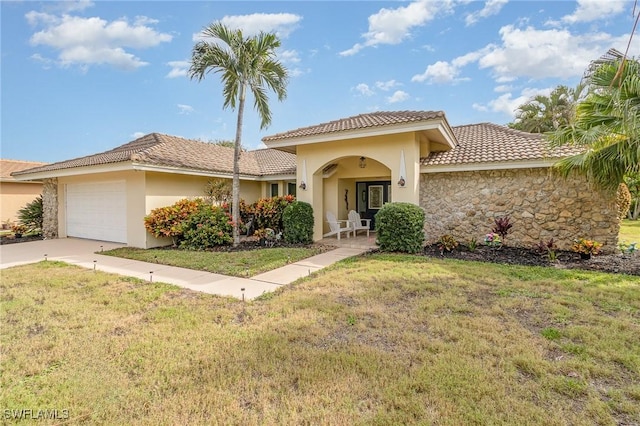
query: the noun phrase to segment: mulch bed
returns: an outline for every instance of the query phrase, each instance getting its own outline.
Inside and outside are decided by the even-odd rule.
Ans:
[[[557,251],[557,260],[553,263],[548,260],[547,256],[539,254],[536,250],[513,247],[504,247],[497,249],[479,245],[473,252],[466,247],[460,246],[452,251],[441,254],[436,243],[425,247],[424,256],[496,263],[518,265],[552,267],[563,269],[578,269],[614,273],[621,273],[640,276],[640,253],[626,254],[597,255],[588,260],[581,259],[578,253],[567,251]]]
[[[19,243],[33,241],[43,240],[43,237],[41,235],[23,236],[19,238],[15,238],[12,234],[8,236],[0,236],[0,245]]]

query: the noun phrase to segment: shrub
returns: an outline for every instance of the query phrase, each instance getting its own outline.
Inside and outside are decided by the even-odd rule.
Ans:
[[[571,248],[574,252],[587,255],[598,255],[603,244],[593,240],[589,240],[581,238],[574,241],[574,243]]]
[[[476,238],[474,237],[472,237],[467,243],[467,247],[470,252],[474,252],[476,250],[478,242]]]
[[[173,241],[173,246],[177,245],[183,234],[182,225],[193,214],[200,210],[206,203],[200,199],[188,200],[190,199],[183,199],[170,206],[154,209],[151,212],[144,220],[146,230],[156,237],[171,237]]]
[[[19,210],[17,215],[20,222],[27,227],[31,231],[37,230],[41,230],[43,225],[43,201],[41,196],[38,196],[36,199],[27,204]]]
[[[377,233],[377,243],[382,251],[394,251],[410,253],[416,253],[423,249],[424,239],[425,239],[423,230],[425,217],[424,212],[420,207],[409,203],[387,203],[379,210],[375,217],[375,229]]]
[[[295,196],[287,195],[288,196],[280,197],[262,198],[255,203],[253,207],[255,225],[255,228],[271,228],[277,231],[282,231],[283,229],[282,217],[285,207],[295,200]]]
[[[547,241],[541,240],[534,246],[534,250],[535,250],[541,255],[546,255],[550,262],[554,262],[557,258],[556,249],[557,251],[557,246],[553,238],[552,238]]]
[[[311,205],[305,202],[295,201],[285,207],[282,218],[284,230],[284,238],[286,242],[295,244],[299,243],[306,244],[313,242],[313,230],[314,224],[313,209]]]
[[[444,234],[446,235],[441,236],[439,240],[438,241],[438,247],[442,255],[445,251],[449,252],[456,248],[459,244],[457,240],[452,236],[448,234]]]
[[[494,220],[494,226],[492,229],[492,233],[497,234],[501,237],[502,242],[504,242],[505,238],[509,233],[513,225],[509,216],[508,215],[503,217],[496,217]]]
[[[233,233],[232,219],[222,208],[203,204],[198,211],[192,214],[188,219],[183,222],[181,226],[183,233],[180,246],[188,249],[203,250],[212,248],[217,246],[229,244],[233,242],[232,231]]]

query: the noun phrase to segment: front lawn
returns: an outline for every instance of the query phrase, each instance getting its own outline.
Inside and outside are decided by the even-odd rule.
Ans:
[[[409,256],[376,254],[350,259],[323,270],[311,278],[249,303],[49,262],[3,270],[0,297],[1,344],[0,405],[5,409],[68,409],[70,423],[105,424],[462,424],[635,424],[640,422],[640,280],[636,277],[571,270],[489,264]],[[40,424],[61,424],[60,419]]]
[[[107,251],[102,254],[142,261],[186,268],[239,277],[248,277],[284,266],[289,263],[295,262],[316,255],[328,249],[320,246],[311,246],[309,247],[286,247],[264,248],[252,250],[224,251],[200,251],[169,249],[151,249],[121,248]]]
[[[625,242],[630,243],[637,242],[640,248],[640,220],[633,221],[629,220],[623,220],[621,224],[619,235],[619,242],[627,241]]]

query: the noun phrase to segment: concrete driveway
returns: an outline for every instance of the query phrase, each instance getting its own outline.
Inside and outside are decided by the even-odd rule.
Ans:
[[[46,240],[0,245],[0,269],[2,269],[14,266],[38,262],[45,259],[45,254],[49,260],[61,260],[72,259],[78,256],[82,256],[91,255],[102,250],[108,250],[126,246],[123,244],[91,240],[72,238],[64,238],[62,239]]]

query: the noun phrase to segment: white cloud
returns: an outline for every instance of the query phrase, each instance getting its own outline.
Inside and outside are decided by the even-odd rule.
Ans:
[[[300,59],[296,50],[284,50],[279,52],[278,52],[277,56],[279,60],[286,64],[289,63],[299,63]]]
[[[410,98],[409,94],[403,91],[399,90],[395,92],[391,96],[386,98],[388,103],[396,103],[404,101]]]
[[[171,78],[186,77],[188,74],[188,70],[190,66],[190,62],[186,61],[171,61],[166,64],[172,68],[165,77],[167,78]]]
[[[365,96],[371,96],[375,94],[375,93],[368,85],[364,83],[361,83],[356,86],[355,86],[354,90]]]
[[[515,112],[518,107],[538,95],[548,96],[554,88],[546,88],[542,89],[532,88],[524,88],[518,96],[514,98],[512,93],[504,93],[497,98],[489,101],[487,105],[479,104],[476,103],[471,106],[478,111],[488,112],[487,111],[502,113],[509,116],[511,119],[515,118]]]
[[[194,108],[192,106],[184,104],[177,104],[177,106],[179,110],[179,114],[182,114],[187,115],[193,112],[194,112]]]
[[[399,86],[402,84],[394,80],[390,80],[385,82],[379,81],[376,82],[375,85],[378,89],[385,91],[388,91],[397,86]]]
[[[413,82],[426,82],[430,84],[453,84],[462,81],[470,80],[466,78],[459,77],[461,65],[444,61],[437,61],[437,62],[428,66],[424,73],[414,75],[411,80]]]
[[[509,85],[499,85],[494,88],[494,91],[499,93],[506,92],[513,90],[513,87]]]
[[[240,29],[246,37],[256,35],[262,31],[267,32],[273,32],[280,38],[287,38],[297,27],[299,22],[303,19],[302,16],[289,13],[276,13],[272,14],[260,13],[253,13],[255,14],[243,15],[224,16],[220,22],[232,29]],[[193,41],[199,41],[207,38],[200,32],[193,35]]]
[[[172,41],[171,34],[162,33],[147,25],[142,23],[155,21],[139,16],[132,25],[124,17],[110,22],[98,17],[91,17],[87,18],[65,14],[59,16],[46,13],[31,11],[24,16],[31,25],[40,25],[45,27],[32,35],[29,42],[34,46],[46,46],[58,51],[57,63],[61,66],[69,66],[76,65],[86,69],[92,65],[106,64],[122,69],[131,70],[148,64],[134,55],[125,51],[125,48],[132,48],[141,49],[153,47],[161,43]]]
[[[465,22],[467,26],[473,25],[481,19],[498,14],[502,8],[509,0],[487,0],[482,10],[477,11],[469,14],[465,17]]]
[[[135,132],[130,135],[133,139],[137,139],[140,138],[146,134],[143,132]]]
[[[600,0],[577,0],[577,5],[576,9],[572,14],[562,17],[561,21],[565,23],[572,24],[582,22],[590,22],[611,17],[623,12],[623,11],[627,9],[631,10],[632,6],[630,2],[611,0],[604,1]]]
[[[356,43],[349,49],[339,52],[343,56],[349,56],[355,54],[366,47],[372,47],[381,44],[398,44],[410,36],[413,28],[422,26],[435,18],[438,14],[451,10],[451,1],[443,1],[435,2],[427,0],[417,0],[406,6],[402,6],[394,9],[383,8],[375,14],[368,17],[369,24],[368,31],[361,36],[366,40],[362,43]]]

